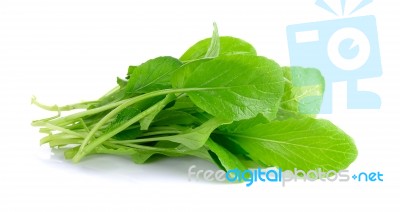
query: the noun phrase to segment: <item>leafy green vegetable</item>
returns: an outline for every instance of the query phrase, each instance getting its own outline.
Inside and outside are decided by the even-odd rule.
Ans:
[[[208,139],[213,131],[220,126],[224,124],[230,123],[230,122],[222,119],[216,118],[212,118],[198,127],[194,129],[189,128],[184,131],[180,134],[175,135],[171,136],[158,137],[154,138],[147,138],[131,140],[119,141],[115,141],[114,143],[124,144],[129,143],[142,143],[156,141],[169,141],[179,143],[191,149],[198,149],[202,147]]]
[[[181,88],[184,87],[184,83],[187,81],[190,76],[198,67],[199,66],[204,63],[210,61],[210,59],[208,58],[204,58],[202,59],[194,60],[183,65],[177,70],[175,72],[171,80],[173,87],[177,88]]]
[[[138,104],[124,108],[121,112],[119,112],[114,120],[109,123],[107,128],[103,131],[108,132],[109,132],[128,121],[139,114],[144,110],[152,105],[153,105],[160,101],[162,98],[156,97],[143,101],[138,103]],[[159,104],[159,107],[162,107],[165,103],[168,99],[165,99],[161,101],[163,104]],[[148,116],[143,119],[141,120],[145,120]],[[150,116],[154,114],[150,114],[149,116]]]
[[[210,61],[201,64],[189,76],[183,86],[186,88],[208,88],[208,89],[189,92],[188,94],[191,100],[200,108],[212,115],[236,121],[253,117],[261,113],[271,120],[275,117],[283,91],[283,85],[282,74],[279,65],[274,62],[263,57],[247,55],[234,55],[230,56],[221,56]]]
[[[153,126],[157,126],[176,125],[197,125],[202,123],[199,119],[187,112],[182,111],[178,110],[163,110],[156,116],[152,123]]]
[[[62,148],[66,159],[78,162],[88,155],[107,154],[129,157],[136,163],[145,163],[155,155],[169,157],[194,156],[212,162],[225,171],[237,169],[244,170],[251,168],[276,166],[286,170],[300,169],[306,171],[318,169],[327,170],[340,170],[345,168],[356,159],[357,150],[352,138],[330,122],[315,118],[321,106],[324,89],[324,80],[318,69],[295,67],[281,67],[272,60],[256,55],[256,50],[247,42],[237,38],[224,36],[220,38],[215,24],[212,37],[200,41],[188,49],[179,60],[173,57],[165,56],[149,60],[139,66],[129,66],[126,78],[117,78],[117,86],[95,101],[82,102],[63,106],[41,104],[33,97],[32,103],[46,110],[59,112],[56,116],[35,121],[31,124],[40,128],[39,132],[48,134],[40,140],[40,144],[48,144],[53,148]],[[70,115],[64,115],[63,111],[70,111]]]
[[[149,127],[154,119],[163,109],[164,108],[171,102],[171,99],[169,98],[165,98],[161,101],[160,101],[155,110],[147,116],[140,120],[140,129],[143,130],[148,130]],[[171,98],[173,98],[172,95]],[[169,95],[171,95],[170,93]]]
[[[246,168],[236,156],[227,150],[223,147],[216,143],[212,140],[208,139],[205,145],[209,150],[209,153],[217,165],[226,171],[234,169],[245,170]]]
[[[138,93],[144,93],[164,89],[171,88],[171,77],[174,71],[179,68],[182,64],[179,60],[172,57],[159,57],[148,61],[135,68],[130,75],[126,89],[127,94]]]
[[[294,170],[294,168],[305,170],[315,170],[320,168],[324,171],[333,170],[337,171],[345,168],[354,161],[357,155],[357,150],[351,137],[346,134],[330,122],[326,120],[320,120],[306,117],[299,119],[288,119],[284,121],[275,121],[265,124],[260,124],[249,129],[226,133],[220,133],[230,141],[235,143],[241,147],[253,161],[259,161],[266,165],[276,166],[280,167],[284,170]]]

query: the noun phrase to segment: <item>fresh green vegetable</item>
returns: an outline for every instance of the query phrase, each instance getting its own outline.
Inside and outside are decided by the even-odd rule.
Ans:
[[[357,151],[351,138],[330,122],[326,120],[320,120],[307,117],[297,119],[289,119],[282,121],[274,121],[267,123],[261,123],[253,127],[245,129],[238,129],[215,132],[221,135],[218,140],[222,146],[237,145],[242,149],[244,155],[267,166],[277,166],[285,170],[294,170],[295,168],[303,170],[315,170],[319,168],[323,170],[338,170],[346,168],[357,157]]]
[[[63,106],[48,106],[40,103],[33,97],[32,102],[43,109],[60,112],[57,116],[32,122],[33,126],[40,127],[40,132],[48,134],[40,141],[42,145],[48,143],[51,147],[65,149],[65,157],[77,163],[87,155],[100,154],[109,154],[131,157],[135,163],[144,163],[154,155],[177,157],[189,155],[211,161],[225,170],[275,166],[286,170],[301,169],[305,171],[318,169],[338,171],[347,167],[356,159],[357,150],[352,138],[329,121],[315,118],[321,106],[324,89],[324,79],[317,69],[294,67],[281,67],[273,60],[257,55],[253,46],[243,40],[232,37],[219,37],[215,24],[213,36],[198,42],[187,50],[179,59],[172,57],[157,57],[136,66],[130,66],[126,78],[117,78],[117,87],[96,100]],[[62,111],[76,111],[65,116],[61,115]]]

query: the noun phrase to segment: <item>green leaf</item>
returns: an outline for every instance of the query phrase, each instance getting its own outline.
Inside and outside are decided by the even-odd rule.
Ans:
[[[159,104],[155,111],[152,112],[152,113],[145,117],[141,120],[140,121],[140,129],[143,130],[148,130],[149,126],[153,123],[152,122],[157,115],[164,109],[164,107],[172,101],[171,99],[175,99],[174,96],[174,94],[168,94],[169,97],[165,98],[159,102]]]
[[[188,96],[182,96],[184,97],[177,98],[175,102],[174,102],[172,107],[166,109],[166,110],[171,111],[177,111],[177,110],[186,112],[189,111],[196,111],[198,112],[203,111],[195,105],[190,99]]]
[[[193,113],[190,115],[192,115],[202,122],[202,123],[208,121],[208,120],[213,118],[214,116],[211,115],[206,112],[202,111],[200,112]],[[223,124],[222,126],[224,126]]]
[[[136,138],[142,134],[142,132],[139,127],[140,126],[134,126],[136,127],[132,127],[132,129],[127,129],[123,131],[120,132],[114,136],[113,137],[114,139],[119,140],[131,140]]]
[[[137,154],[141,151],[136,149],[127,147],[117,147],[115,148],[107,147],[103,145],[99,145],[93,150],[92,154],[96,153],[103,154],[120,155],[125,156],[123,155],[130,156],[136,154]]]
[[[252,118],[261,113],[270,120],[275,118],[283,92],[283,81],[282,72],[279,65],[273,61],[264,57],[247,55],[233,55],[219,57],[198,66],[190,75],[184,83],[184,88],[205,88],[186,93],[190,98],[198,107],[214,116],[235,121]]]
[[[171,77],[174,71],[178,69],[182,64],[179,60],[172,57],[157,57],[159,58],[152,59],[131,70],[131,74],[126,86],[126,90],[128,97],[134,93],[143,93],[170,88],[171,88]]]
[[[357,150],[352,138],[327,120],[321,120],[305,117],[301,119],[290,119],[282,121],[276,121],[266,124],[261,124],[243,131],[238,131],[234,133],[222,133],[221,135],[231,142],[241,147],[251,159],[262,164],[279,167],[283,169],[292,171],[296,168],[305,171],[321,169],[325,171],[333,170],[338,171],[346,168],[357,158]],[[225,147],[226,142],[222,142]]]
[[[129,80],[130,79],[130,75],[136,70],[137,66],[130,66],[129,65],[127,74],[126,79]]]
[[[137,148],[135,153],[131,155],[133,161],[138,164],[142,164],[146,162],[154,155],[162,155],[172,157],[180,157],[189,155],[194,156],[211,161],[211,158],[207,151],[207,149],[203,147],[199,149],[194,150],[190,149],[185,146],[184,145],[172,142],[164,141],[159,141],[161,142],[157,142],[154,146],[149,147],[145,147],[138,145],[136,145]],[[149,148],[147,149],[140,149],[142,148]]]
[[[161,154],[172,157],[176,157],[185,155],[183,151],[177,151],[176,148],[177,144],[169,142],[158,142],[154,147],[159,150],[149,150],[138,148],[131,147],[127,146],[119,146],[111,144],[100,145],[95,148],[90,154],[105,154],[123,156],[130,156],[136,164],[142,164],[146,162],[149,158],[155,154]],[[75,149],[71,149],[65,157],[71,157]],[[175,146],[171,146],[171,144]],[[140,145],[137,146],[140,147]]]
[[[196,68],[202,64],[211,60],[212,59],[206,58],[204,59],[202,59],[194,60],[185,64],[175,71],[172,77],[171,82],[173,87],[179,87],[177,88],[183,87],[183,86],[185,82],[190,76]]]
[[[183,156],[185,154],[182,152],[171,152],[174,150],[180,145],[176,143],[164,141],[159,141],[152,147],[157,147],[158,150],[138,150],[132,154],[131,155],[132,160],[137,164],[142,164],[144,163],[154,155],[156,154],[160,154],[168,156],[173,157]],[[162,151],[162,148],[165,148],[165,151]]]
[[[125,87],[127,85],[127,81],[118,77],[117,78],[117,84],[121,87]]]
[[[319,70],[311,68],[291,67],[284,67],[282,69],[284,73],[285,81],[285,85],[284,94],[281,101],[280,109],[278,115],[282,119],[287,118],[295,115],[302,114],[307,114],[312,116],[319,113],[323,98],[325,83],[324,79]]]
[[[106,147],[103,145],[97,146],[91,154],[97,153],[117,155],[123,155],[130,156],[134,162],[138,164],[142,164],[146,162],[154,155],[162,155],[172,157],[179,157],[189,155],[194,156],[211,161],[212,159],[208,153],[206,148],[202,148],[195,150],[190,149],[180,144],[172,142],[166,141],[160,141],[151,146],[135,145],[129,145],[124,146],[107,143],[106,145],[111,147]]]
[[[246,130],[260,124],[267,123],[269,122],[263,115],[259,114],[259,115],[253,118],[239,121],[236,121],[230,124],[224,125],[223,125],[217,129],[220,131],[227,132],[234,132]]]
[[[104,131],[106,133],[111,131],[122,125],[148,108],[158,102],[165,101],[169,99],[170,98],[165,98],[161,96],[157,97],[155,97],[148,99],[142,101],[134,105],[128,107],[119,112],[115,119],[112,120]]]
[[[227,36],[222,36],[219,38],[220,42],[219,55],[217,56],[243,54],[247,55],[257,55],[256,51],[252,45],[245,41],[241,39]],[[212,42],[212,38],[208,38],[198,42],[188,49],[180,58],[181,61],[188,61],[200,59],[207,57],[207,53]]]
[[[221,168],[226,171],[236,169],[242,170],[246,170],[246,168],[236,156],[227,150],[223,147],[216,143],[212,140],[208,139],[205,145],[209,150],[209,153],[212,158],[217,165]]]
[[[202,147],[208,139],[209,138],[211,133],[217,128],[223,124],[227,124],[231,122],[229,121],[218,118],[213,118],[204,123],[198,127],[193,129],[189,129],[184,132],[181,134],[176,135],[172,136],[167,136],[160,139],[161,140],[166,140],[174,142],[179,143],[191,149],[198,149]]]
[[[152,123],[152,126],[156,126],[177,125],[184,125],[201,124],[200,120],[188,113],[182,111],[176,110],[163,110],[156,116]]]
[[[113,143],[126,145],[130,144],[147,143],[157,141],[169,141],[181,144],[189,148],[194,150],[199,149],[204,146],[205,142],[209,139],[210,135],[215,129],[224,124],[228,124],[232,122],[219,118],[215,117],[205,122],[199,126],[193,129],[184,127],[183,131],[179,134],[170,136],[152,137],[138,139],[121,141],[115,141]]]

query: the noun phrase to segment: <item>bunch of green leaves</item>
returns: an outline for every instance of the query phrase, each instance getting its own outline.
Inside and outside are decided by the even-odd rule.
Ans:
[[[128,156],[136,163],[144,163],[155,155],[178,157],[190,155],[210,161],[225,170],[238,169],[242,170],[258,167],[278,167],[284,170],[300,169],[305,171],[318,169],[327,170],[342,170],[354,161],[357,155],[357,150],[351,137],[329,121],[315,118],[320,109],[324,88],[324,80],[319,71],[315,69],[296,67],[282,67],[272,60],[258,55],[252,45],[241,39],[225,36],[219,36],[215,25],[213,36],[198,42],[189,48],[179,59],[167,56],[154,58],[136,66],[130,66],[126,77],[117,79],[117,86],[98,100],[63,106],[46,106],[33,99],[33,103],[44,109],[58,112],[57,116],[45,119],[33,121],[32,125],[40,127],[40,132],[48,134],[40,140],[42,145],[48,143],[51,147],[64,149],[66,158],[78,162],[88,155],[105,154]],[[60,115],[64,111],[77,111],[68,115]]]

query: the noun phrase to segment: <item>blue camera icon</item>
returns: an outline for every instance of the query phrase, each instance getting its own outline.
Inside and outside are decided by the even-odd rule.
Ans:
[[[360,17],[346,18],[319,22],[291,25],[287,27],[287,35],[291,66],[299,66],[316,68],[320,70],[325,78],[325,93],[323,99],[322,107],[320,112],[326,114],[332,112],[332,84],[335,82],[347,81],[347,107],[350,109],[379,109],[381,104],[380,98],[377,94],[367,91],[359,91],[357,84],[358,80],[378,77],[382,75],[382,69],[377,29],[376,21],[374,16],[362,16]]]

